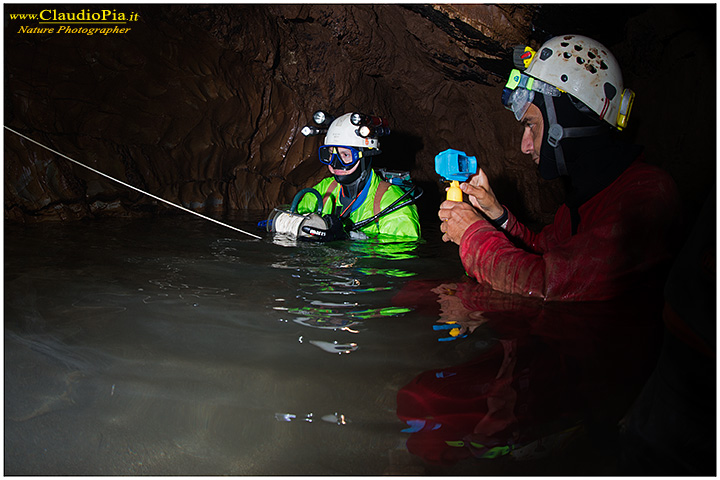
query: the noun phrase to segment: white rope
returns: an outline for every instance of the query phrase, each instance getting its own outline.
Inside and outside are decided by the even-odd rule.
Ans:
[[[194,211],[173,203],[169,201],[144,191],[138,188],[110,176],[102,172],[88,166],[46,146],[4,125],[4,128],[17,135],[35,144],[72,162],[118,183],[155,199],[182,210],[218,224],[257,239],[263,239],[260,236],[247,232]]]

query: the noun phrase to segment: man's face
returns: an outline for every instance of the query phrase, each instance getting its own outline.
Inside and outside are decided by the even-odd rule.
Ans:
[[[342,176],[352,174],[359,166],[360,162],[358,161],[352,168],[348,170],[338,169],[333,168],[332,165],[328,165],[329,170],[332,175]],[[344,148],[337,148],[338,154],[340,156],[343,163],[352,163],[352,153],[350,149]]]
[[[541,111],[535,104],[531,104],[521,120],[524,129],[521,144],[521,149],[522,153],[529,154],[536,165],[539,165],[541,144],[543,135],[544,123]]]

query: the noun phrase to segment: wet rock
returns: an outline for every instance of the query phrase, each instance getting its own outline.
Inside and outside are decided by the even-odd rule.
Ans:
[[[291,200],[297,191],[318,181],[328,172],[315,158],[321,137],[306,138],[299,132],[317,108],[337,114],[355,110],[387,117],[394,132],[382,140],[382,153],[375,166],[408,171],[426,191],[420,213],[434,217],[443,186],[434,171],[433,155],[449,147],[475,154],[493,183],[494,191],[519,217],[542,224],[549,220],[562,197],[559,183],[541,181],[529,159],[519,152],[520,127],[498,102],[499,91],[510,67],[512,45],[530,42],[536,47],[547,33],[567,33],[557,6],[507,5],[330,5],[144,5],[128,33],[111,35],[51,34],[19,34],[20,21],[8,20],[5,39],[6,88],[5,125],[118,180],[193,210],[220,215],[243,209],[268,209]],[[5,218],[12,221],[67,220],[108,215],[142,215],[172,208],[76,165],[5,130]],[[614,19],[609,47],[631,66],[628,83],[639,93],[636,109],[645,109],[632,134],[653,144],[658,110],[651,98],[678,79],[648,58],[671,58],[677,68],[699,69],[702,50],[684,55],[676,49],[693,43],[697,34],[687,27],[692,17],[674,15],[678,7],[636,8],[630,21],[605,5],[584,12],[611,12],[597,18],[606,30]],[[655,162],[683,174],[676,157],[687,141],[652,150]],[[27,5],[7,5],[8,12],[26,12]],[[692,74],[680,79],[689,85]],[[638,72],[636,65],[649,66]]]

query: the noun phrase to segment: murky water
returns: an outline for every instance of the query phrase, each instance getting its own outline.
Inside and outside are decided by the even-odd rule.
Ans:
[[[265,235],[261,242],[192,216],[135,220],[103,220],[62,225],[5,226],[5,369],[5,474],[166,475],[597,474],[613,474],[613,444],[602,427],[626,408],[646,370],[628,360],[645,350],[635,337],[649,339],[643,322],[622,323],[616,307],[554,308],[489,292],[464,277],[455,246],[440,243],[435,225],[425,225],[423,243],[382,245],[361,243],[278,245]],[[256,215],[236,219],[234,225],[255,233]]]

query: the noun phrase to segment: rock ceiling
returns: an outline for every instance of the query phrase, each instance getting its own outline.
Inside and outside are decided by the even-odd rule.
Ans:
[[[114,178],[188,208],[219,214],[246,209],[268,209],[291,200],[296,192],[325,176],[326,171],[316,158],[320,137],[305,137],[299,132],[317,108],[337,114],[355,110],[387,117],[394,133],[382,140],[383,153],[376,166],[409,171],[428,193],[420,210],[434,216],[441,185],[432,165],[435,153],[453,147],[477,156],[500,198],[521,216],[540,223],[548,220],[561,198],[559,185],[540,180],[531,162],[518,151],[520,127],[498,102],[500,88],[511,66],[511,48],[518,43],[537,45],[548,35],[573,32],[593,35],[614,50],[622,65],[627,65],[626,84],[638,92],[636,127],[629,133],[648,146],[645,152],[677,177],[691,205],[708,186],[708,179],[696,174],[709,157],[714,169],[714,101],[710,113],[695,92],[695,82],[709,47],[701,18],[711,6],[637,6],[483,5],[337,4],[237,5],[144,5],[133,11],[138,17],[124,34],[21,33],[22,20],[7,19],[8,13],[25,13],[35,5],[5,5],[5,125]],[[152,199],[84,169],[5,130],[5,219],[14,221],[67,220],[112,215],[133,215],[165,208]],[[699,120],[695,128],[672,120],[679,110],[694,113]],[[566,25],[578,26],[585,19],[585,31],[567,31]],[[671,112],[655,100],[672,102]]]

